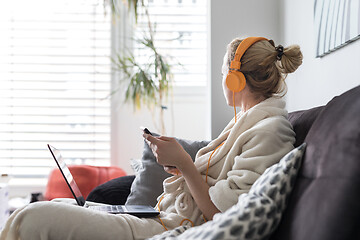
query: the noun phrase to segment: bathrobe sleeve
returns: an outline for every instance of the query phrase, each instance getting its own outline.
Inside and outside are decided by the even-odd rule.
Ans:
[[[251,131],[248,135],[245,144],[241,146],[241,154],[230,159],[225,160],[228,161],[233,161],[232,169],[227,174],[227,178],[219,181],[209,189],[209,194],[212,201],[222,213],[238,202],[238,198],[240,194],[248,192],[253,184],[266,169],[267,168],[276,163],[287,153],[293,149],[294,137],[293,131],[290,127],[287,134],[286,131],[282,133],[260,129],[256,131]]]

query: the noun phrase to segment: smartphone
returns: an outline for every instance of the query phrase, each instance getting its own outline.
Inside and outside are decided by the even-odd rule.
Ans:
[[[142,129],[143,132],[147,134],[154,135],[145,127],[141,126],[140,129]]]

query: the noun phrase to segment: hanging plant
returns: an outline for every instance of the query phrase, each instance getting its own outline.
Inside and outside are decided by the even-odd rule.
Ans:
[[[153,26],[150,20],[148,10],[143,1],[141,0],[141,5],[144,10],[147,18],[148,32],[144,32],[142,36],[136,40],[143,48],[146,53],[149,53],[148,57],[144,62],[144,57],[135,56],[129,49],[125,53],[117,54],[116,56],[112,61],[115,67],[115,70],[119,72],[121,77],[118,87],[112,92],[114,93],[125,90],[125,102],[132,103],[135,110],[140,109],[143,105],[147,106],[152,114],[159,114],[159,121],[153,121],[156,128],[161,134],[165,134],[164,112],[167,108],[164,103],[166,102],[173,82],[173,75],[171,71],[171,66],[168,60],[172,58],[161,54],[156,47],[154,39],[155,32],[153,30]],[[128,0],[128,4],[134,4],[138,4],[138,0]]]
[[[129,50],[126,56],[118,54],[117,55],[113,62],[115,66],[115,70],[120,71],[124,76],[120,81],[118,88],[114,92],[116,92],[125,86],[126,87],[125,96],[125,101],[133,103],[136,109],[140,109],[143,104],[145,104],[150,107],[157,105],[163,108],[163,101],[168,95],[169,90],[171,87],[173,77],[171,72],[171,68],[164,56],[158,53],[151,38],[143,38],[139,43],[152,51],[151,55],[146,63],[140,63]]]

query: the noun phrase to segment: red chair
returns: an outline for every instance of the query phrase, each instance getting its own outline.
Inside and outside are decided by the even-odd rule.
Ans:
[[[108,167],[101,166],[101,167],[96,166],[82,165],[70,165],[69,169],[73,176],[79,188],[85,199],[92,190],[99,185],[104,183],[112,179],[127,175],[126,172],[119,167],[114,166]],[[73,197],[59,169],[53,169],[49,176],[47,185],[44,197],[47,200],[51,200],[55,198],[73,198]]]

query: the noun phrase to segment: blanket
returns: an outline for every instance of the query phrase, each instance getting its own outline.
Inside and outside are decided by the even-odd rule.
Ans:
[[[164,232],[163,226],[159,222],[157,218],[139,218],[126,214],[110,214],[81,207],[75,204],[73,199],[47,202],[36,202],[16,210],[10,217],[0,235],[0,240],[17,240],[21,239],[32,240],[49,239],[53,240],[76,239],[112,239],[124,239],[128,240],[135,239],[144,239],[155,235]]]

